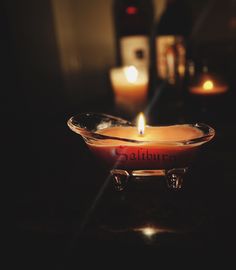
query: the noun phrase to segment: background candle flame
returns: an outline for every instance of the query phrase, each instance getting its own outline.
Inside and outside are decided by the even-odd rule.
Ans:
[[[143,113],[140,113],[138,119],[138,131],[140,135],[144,135],[145,127],[145,118]]]
[[[133,83],[137,81],[138,73],[138,71],[136,67],[134,66],[128,66],[130,67],[125,67],[124,69],[125,77],[126,77],[128,82]]]
[[[204,90],[212,90],[214,86],[213,82],[210,80],[208,80],[204,82],[203,86]]]

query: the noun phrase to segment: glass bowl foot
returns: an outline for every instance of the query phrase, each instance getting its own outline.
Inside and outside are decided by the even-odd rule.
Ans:
[[[113,178],[113,180],[114,186],[117,191],[122,191],[126,186],[128,182],[129,177],[130,177],[129,173],[125,170],[121,170],[113,169],[115,170],[111,170],[111,174]]]
[[[114,169],[109,172],[112,174],[114,186],[117,191],[121,191],[125,189],[129,182],[133,178],[138,181],[145,181],[146,176],[147,177],[165,177],[166,179],[167,187],[170,189],[174,190],[178,190],[182,188],[183,184],[184,176],[189,168],[175,168],[167,170],[163,169],[155,170],[134,170],[130,171],[119,169]]]
[[[184,176],[187,171],[187,168],[180,168],[176,169],[172,169],[168,171],[167,171],[166,175],[166,179],[168,188],[176,190],[181,189],[183,184],[183,180]]]

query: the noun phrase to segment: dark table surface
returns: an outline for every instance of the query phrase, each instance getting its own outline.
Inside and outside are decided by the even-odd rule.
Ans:
[[[78,250],[99,252],[103,247],[109,249],[122,248],[153,250],[170,249],[196,249],[209,251],[216,248],[220,250],[232,250],[231,246],[235,244],[235,213],[236,191],[235,154],[236,146],[235,141],[236,129],[234,117],[235,110],[234,101],[235,95],[232,90],[227,96],[212,103],[208,103],[207,111],[201,112],[200,107],[184,106],[181,121],[195,122],[198,116],[200,121],[211,125],[216,131],[216,137],[204,146],[185,179],[183,188],[177,192],[169,190],[164,179],[152,179],[139,183],[133,182],[125,191],[117,192],[114,188],[108,173],[91,154],[82,138],[70,130],[66,123],[69,117],[84,110],[113,113],[112,109],[99,102],[92,103],[77,111],[53,114],[41,114],[35,113],[23,123],[17,124],[18,140],[12,135],[12,145],[16,154],[14,156],[15,165],[9,168],[9,174],[12,178],[11,183],[14,187],[16,202],[16,232],[13,236],[13,241],[14,248],[23,254],[45,254],[59,258],[78,254]],[[149,236],[145,235],[141,229],[149,226],[157,228],[155,235]],[[164,117],[157,120],[163,122],[180,121],[179,119]],[[175,107],[159,105],[161,112]],[[187,98],[183,103],[188,106],[191,101]],[[12,121],[17,116],[10,116]],[[166,116],[172,113],[167,111]]]

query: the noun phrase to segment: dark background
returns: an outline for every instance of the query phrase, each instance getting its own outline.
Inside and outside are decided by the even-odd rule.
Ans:
[[[127,247],[159,250],[163,248],[197,248],[209,251],[215,248],[233,251],[230,246],[234,244],[235,230],[235,174],[234,170],[235,154],[235,126],[236,14],[235,1],[188,1],[192,8],[195,25],[193,36],[194,43],[193,54],[197,62],[207,58],[210,68],[222,76],[229,85],[229,93],[222,98],[209,102],[209,114],[198,114],[197,107],[187,106],[184,117],[190,121],[206,121],[216,129],[216,137],[206,150],[192,170],[186,188],[178,194],[169,194],[162,185],[156,191],[162,201],[166,195],[168,203],[161,201],[157,207],[161,218],[164,214],[160,204],[168,208],[177,227],[187,223],[186,233],[176,234],[166,233],[150,242],[131,232],[115,233],[101,229],[101,225],[120,224],[121,227],[135,219],[136,215],[129,219],[130,215],[119,210],[120,204],[123,199],[109,187],[102,195],[98,203],[91,211],[91,206],[107,176],[90,154],[82,139],[70,131],[66,124],[69,117],[82,111],[112,112],[113,100],[108,75],[109,68],[113,67],[115,58],[112,22],[110,11],[111,5],[109,1],[88,2],[84,1],[31,1],[27,0],[19,1],[13,0],[1,2],[1,61],[2,71],[1,90],[2,100],[1,111],[3,118],[2,132],[3,152],[5,163],[3,167],[4,177],[3,181],[9,185],[8,203],[10,216],[14,216],[13,228],[9,234],[10,251],[16,250],[21,256],[23,263],[27,261],[25,254],[32,256],[43,255],[56,259],[55,264],[66,255],[78,255],[78,250],[92,251],[102,247]],[[137,186],[130,199],[124,194],[124,210],[138,213],[141,209],[133,209],[132,200],[139,201],[139,196],[145,196]],[[176,210],[171,210],[177,201]],[[100,31],[105,26],[104,33]]]

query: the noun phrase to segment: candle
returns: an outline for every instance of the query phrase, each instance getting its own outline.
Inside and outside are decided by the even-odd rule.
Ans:
[[[208,78],[209,79],[205,79],[200,85],[190,87],[190,92],[195,95],[206,95],[204,96],[210,95],[217,95],[222,94],[226,92],[228,88],[227,85],[223,84],[216,84],[212,79]]]
[[[115,99],[116,106],[123,111],[130,113],[135,113],[143,109],[146,103],[147,98],[148,84],[148,74],[146,70],[138,69],[134,66],[129,66],[127,67],[115,68],[111,69],[110,74],[111,83],[113,88]]]
[[[195,144],[185,143],[203,136],[203,132],[196,127],[185,124],[181,125],[163,126],[158,127],[146,126],[144,116],[140,115],[137,127],[135,126],[115,126],[102,129],[97,131],[97,134],[105,136],[105,139],[87,142],[89,147],[98,158],[106,163],[109,167],[116,166],[116,168],[120,168],[129,170],[146,169],[166,169],[171,168],[186,167],[194,157],[201,143],[193,143]]]

